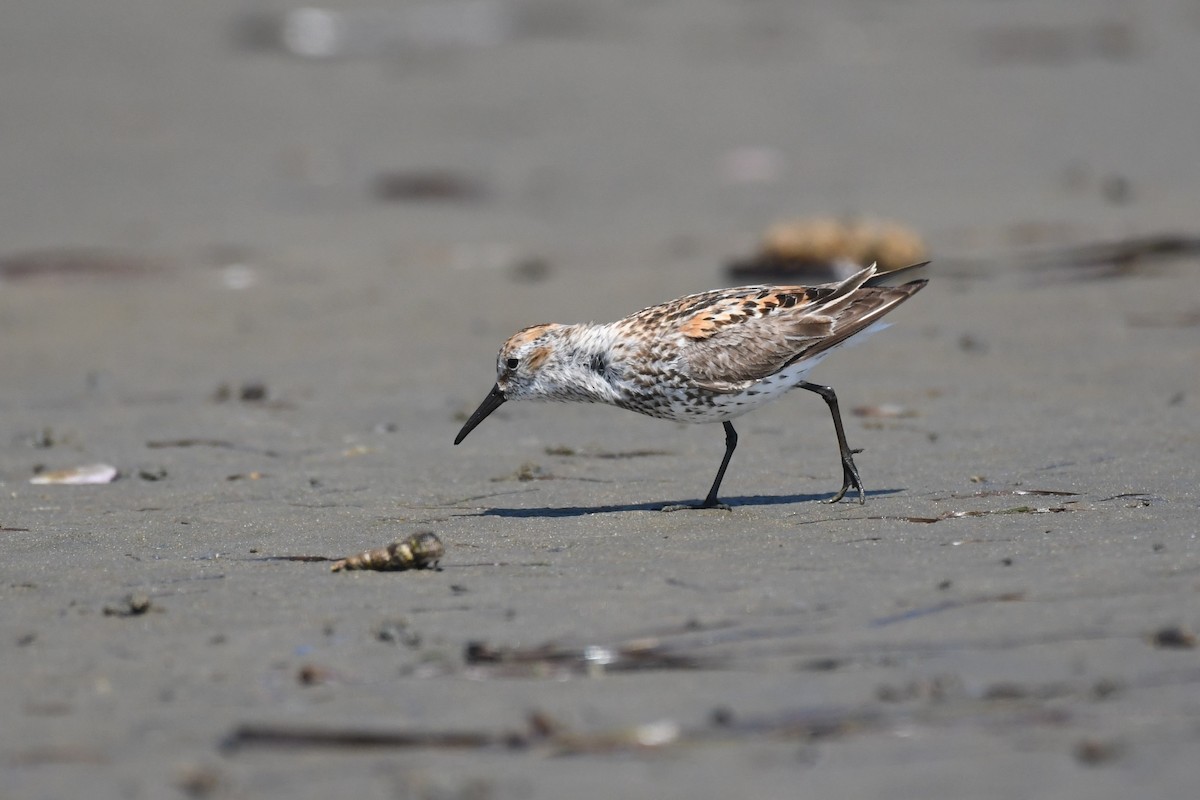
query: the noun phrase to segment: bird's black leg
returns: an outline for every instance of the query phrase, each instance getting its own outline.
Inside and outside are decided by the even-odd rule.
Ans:
[[[840,502],[851,487],[858,490],[860,504],[865,503],[865,494],[857,468],[853,460],[853,454],[861,452],[861,450],[852,450],[847,443],[836,394],[832,388],[803,381],[798,384],[799,388],[817,393],[824,399],[830,410],[837,436],[843,470],[843,485],[836,495],[827,502],[832,503]]]
[[[717,493],[732,455],[736,447],[738,438],[735,429],[729,421],[724,421],[723,425],[725,432],[726,451],[718,471],[706,498],[700,505],[670,505],[663,507],[662,511],[674,511],[686,509],[716,509],[731,510],[728,505],[718,500]]]
[[[732,424],[728,421],[723,421],[724,426],[726,450],[716,476],[705,500],[701,506],[703,508],[724,508],[728,510],[729,506],[718,501],[717,493],[732,455],[736,447],[738,439],[737,434]]]

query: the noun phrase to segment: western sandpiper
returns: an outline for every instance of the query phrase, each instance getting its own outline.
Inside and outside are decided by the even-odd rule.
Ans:
[[[498,355],[496,384],[454,439],[455,446],[499,406],[509,400],[565,401],[609,404],[658,418],[691,423],[722,422],[725,433],[726,452],[707,496],[700,505],[666,506],[663,510],[686,508],[730,508],[718,500],[718,491],[738,439],[731,421],[796,387],[817,393],[825,400],[833,420],[843,471],[843,486],[829,502],[839,502],[852,487],[864,503],[865,493],[847,439],[834,389],[804,381],[809,371],[834,350],[887,326],[878,320],[927,284],[922,279],[894,287],[875,285],[888,276],[872,265],[843,280],[811,287],[757,285],[708,291],[647,308],[609,324],[538,324],[519,331],[505,342]]]

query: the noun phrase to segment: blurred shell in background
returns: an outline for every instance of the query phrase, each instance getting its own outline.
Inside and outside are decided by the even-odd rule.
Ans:
[[[899,223],[886,220],[820,217],[781,222],[770,227],[764,234],[758,252],[748,258],[732,262],[728,267],[728,275],[738,280],[751,279],[829,281],[841,279],[872,263],[876,263],[882,273],[927,260],[927,248],[919,234]]]

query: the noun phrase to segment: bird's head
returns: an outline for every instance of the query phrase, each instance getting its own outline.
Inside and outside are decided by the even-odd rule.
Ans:
[[[458,444],[481,422],[507,400],[549,398],[554,390],[554,382],[547,377],[547,367],[555,362],[556,344],[557,335],[565,326],[553,322],[528,327],[514,334],[502,346],[497,357],[497,381],[492,390],[463,426],[453,443]]]

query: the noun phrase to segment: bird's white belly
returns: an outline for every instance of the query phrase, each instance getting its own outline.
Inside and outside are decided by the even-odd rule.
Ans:
[[[696,409],[691,413],[676,418],[682,421],[697,423],[726,421],[735,418],[758,408],[778,398],[797,386],[820,359],[795,364],[773,375],[763,379],[745,390],[734,393],[712,395],[704,406]]]

